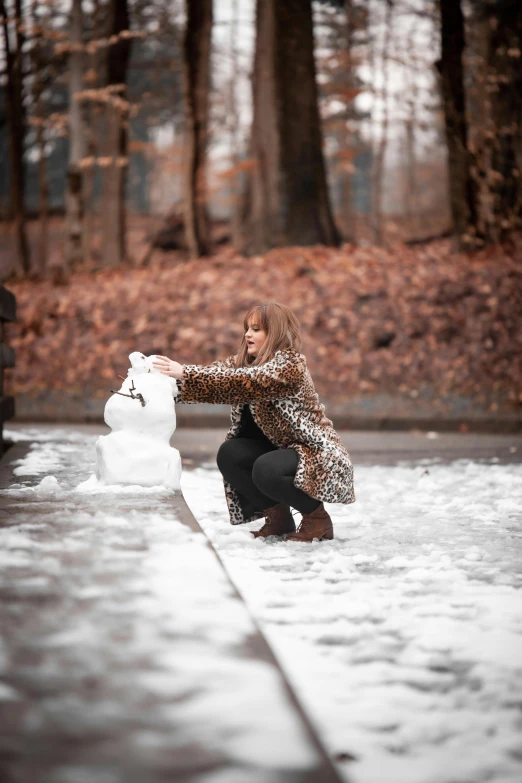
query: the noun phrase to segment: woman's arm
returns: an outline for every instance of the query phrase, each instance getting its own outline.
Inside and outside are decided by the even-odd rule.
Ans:
[[[198,400],[188,400],[184,398],[182,384],[181,380],[184,367],[177,362],[172,360],[165,356],[160,355],[156,355],[155,359],[153,362],[153,367],[174,380],[177,388],[176,403],[181,404],[186,403],[186,404],[198,402]],[[236,355],[232,355],[223,360],[216,360],[207,367],[225,368],[235,367]]]
[[[213,367],[225,369],[235,367],[236,355],[232,355],[223,360],[217,360],[206,366],[200,368],[205,369],[208,367]],[[176,382],[178,390],[178,394],[174,401],[178,404],[193,404],[200,401],[198,400],[188,400],[184,398],[183,389],[183,383],[181,379],[177,379]]]
[[[206,366],[192,365],[184,365],[181,383],[182,398],[186,402],[197,402],[231,404],[246,403],[266,399],[284,398],[291,395],[301,382],[305,368],[305,364],[298,354],[281,352],[264,365],[238,368],[223,363]]]

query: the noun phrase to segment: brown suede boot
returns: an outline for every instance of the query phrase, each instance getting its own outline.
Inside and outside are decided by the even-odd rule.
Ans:
[[[262,528],[256,531],[251,531],[255,537],[279,536],[290,533],[295,532],[296,529],[292,514],[289,506],[285,504],[280,503],[264,511],[266,521]]]
[[[330,540],[334,538],[332,519],[324,507],[322,502],[316,510],[308,514],[303,514],[301,522],[296,533],[286,537],[285,541],[312,542],[313,539],[326,540]]]

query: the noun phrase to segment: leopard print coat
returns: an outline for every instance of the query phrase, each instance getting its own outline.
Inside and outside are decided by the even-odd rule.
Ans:
[[[195,402],[231,405],[231,424],[226,439],[237,437],[240,430],[242,409],[249,403],[254,420],[272,443],[278,447],[295,449],[299,458],[294,485],[318,500],[346,504],[354,502],[353,466],[349,455],[325,413],[324,405],[320,403],[303,355],[291,349],[284,349],[276,352],[271,360],[260,366],[235,368],[235,355],[207,366],[185,365],[182,378],[178,383],[179,394],[175,402]],[[262,517],[263,513],[248,505],[248,501],[224,479],[225,492],[231,524],[242,524]]]

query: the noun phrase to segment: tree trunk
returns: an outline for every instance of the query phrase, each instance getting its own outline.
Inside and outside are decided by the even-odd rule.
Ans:
[[[488,38],[486,80],[486,114],[488,118],[486,140],[489,152],[484,174],[488,188],[489,217],[486,235],[489,241],[501,241],[508,232],[521,227],[522,222],[522,5],[519,0],[496,0],[495,2],[481,4],[487,22]]]
[[[126,260],[126,214],[125,201],[126,175],[128,167],[128,107],[126,85],[127,71],[130,52],[130,41],[124,35],[109,47],[107,58],[107,99],[104,124],[102,210],[101,214],[103,261],[105,266],[116,266]],[[111,0],[109,7],[109,20],[108,33],[109,37],[118,36],[129,29],[129,14],[127,0]]]
[[[46,153],[45,114],[42,95],[44,88],[42,76],[44,64],[42,53],[42,33],[39,26],[38,11],[38,0],[33,0],[32,7],[32,15],[35,41],[33,49],[34,76],[33,83],[33,90],[35,110],[37,148],[38,152],[38,166],[39,200],[38,205],[40,228],[40,235],[38,245],[38,271],[40,276],[45,276],[47,265],[48,243],[49,188],[48,183]]]
[[[186,171],[185,200],[185,227],[187,244],[191,258],[209,254],[211,249],[210,226],[207,208],[208,200],[207,161],[208,131],[208,113],[210,78],[211,35],[213,18],[212,7],[212,0],[187,0],[187,18],[184,42],[184,78],[186,113],[187,163]]]
[[[255,167],[251,179],[250,209],[245,234],[248,240],[243,250],[248,253],[263,252],[273,247],[289,245],[340,244],[340,235],[334,223],[330,207],[323,154],[315,69],[311,0],[257,0],[256,17],[256,44],[253,78],[253,108],[252,151]]]
[[[4,43],[8,126],[10,157],[10,178],[11,216],[14,224],[16,248],[16,263],[25,276],[30,273],[30,254],[26,231],[25,201],[24,197],[25,183],[24,150],[25,134],[25,114],[23,104],[22,48],[24,43],[21,0],[16,0],[14,9],[15,13],[14,23],[16,30],[14,37],[17,45],[14,45],[10,31],[9,18],[4,2],[0,0],[0,12],[2,23]]]
[[[69,56],[69,161],[67,174],[65,204],[66,212],[66,236],[65,267],[70,271],[84,261],[84,217],[83,180],[81,162],[85,154],[85,140],[80,101],[75,97],[82,91],[84,56],[82,48],[83,42],[83,17],[81,0],[72,0],[70,41],[74,48]]]
[[[353,0],[345,0],[346,30],[346,49],[348,57],[346,72],[346,86],[349,93],[356,94],[356,85],[355,68],[353,60],[353,55],[355,24],[355,16]],[[343,173],[342,187],[343,197],[343,230],[345,241],[355,243],[356,239],[352,189],[352,169]],[[344,142],[347,150],[353,147],[353,131],[348,122]],[[347,108],[347,114],[353,119],[355,113],[353,109],[353,98]]]
[[[95,251],[98,220],[96,214],[95,195],[96,173],[96,160],[101,153],[99,104],[95,100],[85,101],[84,107],[85,152],[90,164],[83,169],[83,191],[85,215],[84,221],[85,249],[85,258],[92,259]],[[98,90],[106,78],[106,69],[107,49],[94,47],[86,56],[86,70],[89,76],[86,88]],[[107,25],[105,17],[106,6],[102,5],[101,0],[93,0],[91,36],[94,41],[104,38]]]
[[[45,149],[45,134],[43,125],[39,125],[37,129],[37,142],[39,154],[38,165],[39,195],[39,207],[40,229],[38,256],[38,264],[39,274],[44,277],[47,269],[48,253],[49,213],[49,191],[47,165]],[[38,112],[42,111],[40,98]]]
[[[409,108],[409,114],[405,122],[405,149],[404,162],[406,170],[404,174],[404,211],[407,222],[407,228],[410,238],[418,236],[417,187],[415,143],[415,130],[416,126],[415,105],[411,100]]]
[[[477,231],[476,185],[471,176],[471,158],[468,148],[468,132],[464,83],[463,54],[465,43],[464,22],[460,0],[440,0],[441,32],[441,59],[435,64],[441,76],[441,87],[444,106],[450,189],[450,200],[454,231],[460,246],[466,246],[472,244]]]
[[[238,165],[240,160],[239,117],[236,89],[236,85],[238,77],[237,25],[238,19],[238,0],[232,0],[230,31],[230,46],[231,66],[230,93],[229,97],[230,103],[229,111],[230,115],[230,137],[231,153],[230,160],[232,172],[231,179],[231,230],[232,244],[238,247],[241,243],[241,232],[242,228],[241,213],[242,202],[240,180],[238,172]]]
[[[381,73],[382,91],[381,95],[383,106],[383,113],[379,138],[376,144],[372,165],[371,187],[372,191],[372,241],[376,244],[381,244],[383,240],[383,205],[383,191],[384,169],[388,139],[389,111],[389,95],[388,84],[389,80],[388,67],[391,41],[393,4],[392,0],[386,0],[386,7],[384,36],[381,65]]]
[[[404,126],[405,138],[405,149],[404,162],[406,170],[404,176],[404,209],[408,231],[410,238],[418,236],[419,231],[418,220],[417,170],[416,147],[417,113],[418,92],[416,81],[417,59],[415,55],[415,42],[418,28],[412,26],[406,41],[406,48],[411,58],[407,64],[405,89],[407,97],[405,102],[407,106],[407,113]]]

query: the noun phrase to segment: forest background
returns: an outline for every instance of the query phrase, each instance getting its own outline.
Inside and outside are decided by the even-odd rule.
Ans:
[[[308,365],[334,419],[346,423],[408,419],[457,423],[462,429],[493,418],[501,428],[519,427],[522,420],[522,5],[516,0],[289,0],[91,0],[0,0],[0,276],[19,302],[17,322],[5,326],[4,366],[17,365],[6,374],[4,394],[15,395],[20,418],[102,418],[104,401],[127,367],[130,351],[165,354],[181,362],[207,363],[236,351],[245,310],[259,302],[275,298],[293,307],[303,326]]]

